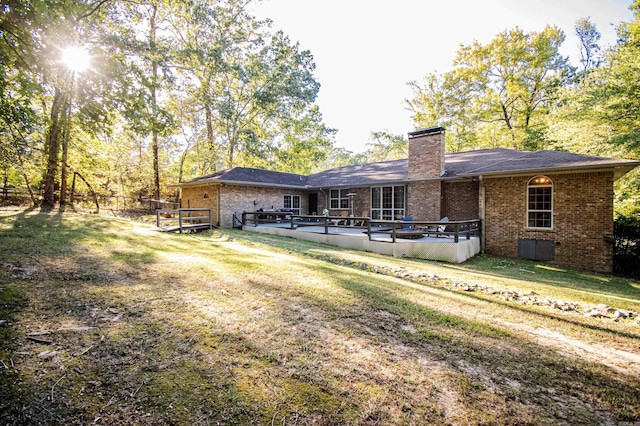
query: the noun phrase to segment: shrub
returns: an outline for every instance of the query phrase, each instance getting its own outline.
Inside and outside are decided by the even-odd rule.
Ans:
[[[639,215],[633,216],[629,216],[619,215],[614,222],[614,262],[613,267],[615,275],[628,276],[626,277],[640,278],[640,219]]]

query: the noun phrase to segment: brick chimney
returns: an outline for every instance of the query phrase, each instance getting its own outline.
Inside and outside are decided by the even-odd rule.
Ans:
[[[432,127],[414,131],[408,134],[409,153],[408,164],[408,174],[409,182],[407,186],[408,195],[407,200],[407,215],[416,220],[438,220],[442,217],[441,206],[441,196],[442,190],[440,178],[444,173],[445,169],[444,154],[444,127]]]
[[[433,179],[442,176],[445,171],[444,127],[432,127],[421,129],[408,133],[409,154],[408,163],[408,176],[409,180]]]

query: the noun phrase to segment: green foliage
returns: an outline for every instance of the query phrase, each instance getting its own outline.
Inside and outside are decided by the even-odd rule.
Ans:
[[[486,45],[476,42],[469,46],[462,46],[457,53],[453,70],[442,75],[428,74],[422,82],[412,82],[413,98],[406,101],[416,127],[443,126],[447,129],[445,142],[447,153],[483,148],[505,147],[532,151],[547,149],[568,151],[591,155],[640,159],[640,105],[638,101],[640,89],[640,2],[636,0],[632,8],[636,14],[634,21],[619,26],[618,44],[603,52],[599,47],[600,34],[594,24],[587,18],[578,21],[575,28],[581,51],[581,70],[577,72],[559,52],[565,36],[558,28],[547,26],[543,31],[526,33],[518,28],[500,33]],[[616,212],[629,212],[640,199],[639,174],[635,170],[616,182]]]
[[[576,35],[578,36],[580,44],[580,61],[583,68],[582,71],[586,72],[590,69],[599,66],[602,59],[599,54],[601,49],[598,43],[601,37],[601,35],[596,26],[591,22],[589,18],[583,18],[578,20],[575,26]]]
[[[278,170],[301,174],[309,174],[320,171],[320,168],[328,159],[334,144],[333,137],[337,130],[327,128],[322,121],[322,116],[318,107],[313,107],[298,118],[284,118],[281,125],[282,135],[273,160],[270,164],[275,164]]]
[[[311,53],[303,50],[283,33],[270,31],[270,22],[256,20],[249,12],[245,0],[226,0],[218,2],[146,0],[142,2],[63,1],[7,2],[0,11],[0,92],[3,100],[0,106],[0,166],[13,184],[16,175],[43,185],[46,203],[50,208],[55,202],[54,193],[64,169],[80,172],[99,193],[117,195],[158,196],[162,184],[186,179],[236,165],[250,165],[290,171],[310,172],[331,157],[334,130],[327,128],[314,101],[320,87],[313,74],[315,67]],[[78,76],[60,62],[60,48],[86,42],[91,58],[91,68]]]
[[[640,66],[637,59],[640,55],[640,16],[637,1],[633,7],[636,12],[635,20],[618,28],[618,43],[604,52],[602,60],[577,76],[573,84],[568,85],[558,92],[557,103],[550,111],[548,118],[548,136],[551,148],[566,150],[585,154],[640,159],[640,107],[637,101],[640,90]],[[640,199],[640,175],[636,169],[616,182],[616,213],[631,214]],[[588,37],[592,46],[598,37],[595,28],[591,28],[581,20],[577,26],[578,33],[584,30],[585,24],[591,33]]]
[[[403,135],[394,135],[385,130],[380,132],[373,132],[372,135],[373,142],[368,144],[371,148],[364,153],[367,156],[368,162],[374,162],[385,161],[408,158],[408,142]]]
[[[559,49],[564,39],[564,33],[556,27],[547,26],[542,32],[525,33],[518,28],[500,33],[487,46],[476,42],[469,46],[463,46],[458,50],[453,70],[440,77],[436,75],[427,75],[423,84],[411,83],[415,98],[407,102],[413,112],[415,125],[422,127],[438,124],[452,129],[446,145],[450,151],[459,151],[477,148],[496,147],[510,147],[518,149],[538,149],[544,142],[545,115],[556,90],[564,83],[571,70],[567,58],[561,56]]]

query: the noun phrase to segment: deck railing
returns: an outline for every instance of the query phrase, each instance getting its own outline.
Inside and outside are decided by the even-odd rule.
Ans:
[[[159,209],[156,211],[157,219],[157,227],[167,230],[178,230],[182,234],[184,230],[195,229],[213,229],[213,224],[212,209],[202,208],[188,208],[184,209]],[[169,222],[178,223],[179,224],[170,227],[162,226],[162,222]],[[204,214],[192,215],[195,213],[206,213]]]
[[[396,242],[397,238],[406,238],[412,236],[432,235],[439,236],[453,236],[455,244],[459,242],[460,235],[469,239],[473,236],[481,236],[481,220],[447,221],[435,221],[373,220],[369,217],[298,215],[285,211],[265,211],[261,212],[242,212],[242,221],[246,226],[250,223],[257,227],[260,223],[278,223],[289,224],[290,229],[295,229],[304,226],[324,226],[324,234],[329,234],[331,228],[344,227],[351,228],[355,227],[366,229],[369,240],[373,240],[375,234],[387,234],[391,236],[392,242]]]
[[[379,233],[383,233],[390,234],[393,242],[395,243],[397,238],[405,238],[409,235],[417,235],[417,234],[441,236],[453,236],[455,244],[459,242],[460,236],[465,236],[467,240],[474,236],[480,236],[481,228],[481,220],[475,219],[476,220],[453,221],[404,221],[372,220],[368,221],[368,231],[369,239],[372,240],[372,234]],[[372,225],[390,228],[389,230],[383,231],[372,230]]]

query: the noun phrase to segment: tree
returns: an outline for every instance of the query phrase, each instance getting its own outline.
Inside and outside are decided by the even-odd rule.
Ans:
[[[25,158],[29,159],[31,155],[29,140],[31,134],[39,123],[35,111],[31,108],[30,99],[33,95],[32,88],[25,80],[20,71],[8,69],[0,65],[0,97],[2,101],[0,105],[0,165],[4,171],[4,184],[5,190],[8,183],[9,170],[17,166],[18,172],[22,177],[28,190],[33,205],[36,206],[37,202],[33,193],[30,180],[25,168]],[[2,65],[8,62],[0,61]]]
[[[313,56],[280,32],[272,33],[269,22],[259,22],[245,10],[250,0],[186,0],[171,2],[164,0],[119,1],[115,0],[71,0],[62,2],[40,1],[31,2],[11,1],[0,8],[0,115],[0,160],[7,182],[21,172],[25,181],[43,183],[45,208],[54,207],[60,182],[60,203],[64,205],[71,173],[102,194],[124,194],[160,198],[163,183],[236,165],[248,165],[305,171],[332,156],[334,130],[327,128],[314,102],[320,87],[314,77]],[[79,76],[60,61],[61,48],[82,42],[92,57],[93,70]]]
[[[82,39],[90,42],[99,22],[104,6],[109,2],[103,0],[92,2],[78,1],[56,2],[11,2],[3,7],[1,28],[2,34],[2,45],[0,49],[6,53],[3,58],[11,69],[21,76],[23,87],[29,87],[30,95],[24,104],[32,111],[31,117],[39,116],[40,120],[44,127],[38,135],[33,133],[40,130],[20,123],[19,127],[23,134],[35,144],[41,141],[39,148],[44,151],[46,162],[43,173],[43,186],[44,192],[43,207],[52,208],[55,202],[55,185],[60,169],[60,156],[65,140],[65,129],[69,123],[70,101],[72,92],[71,73],[60,60],[60,49],[76,43]],[[106,73],[91,76],[80,89],[81,94],[101,90],[110,76]],[[96,119],[99,110],[98,103],[89,102],[81,108],[92,117],[83,121],[90,126],[100,121]]]
[[[146,0],[138,2],[123,2],[113,9],[109,17],[113,30],[117,35],[115,41],[126,55],[126,66],[132,75],[130,83],[121,94],[125,108],[125,118],[133,130],[141,135],[150,137],[151,142],[150,146],[153,164],[153,198],[157,200],[161,198],[160,143],[159,138],[168,136],[173,127],[173,117],[160,100],[166,98],[167,86],[174,81],[171,72],[173,65],[171,56],[172,50],[172,40],[165,27],[169,24],[169,18],[182,5],[181,1]]]
[[[205,161],[214,171],[223,164],[225,146],[220,137],[220,129],[216,127],[214,115],[219,114],[215,102],[223,96],[223,90],[227,83],[226,77],[232,70],[237,59],[242,57],[244,52],[252,51],[262,45],[262,35],[258,32],[263,25],[246,12],[247,0],[226,0],[212,5],[202,2],[182,3],[171,19],[171,30],[175,37],[175,51],[174,55],[180,74],[184,77],[181,82],[189,98],[192,109],[193,119],[189,121],[191,125],[198,123],[198,127],[191,129],[196,138],[196,144],[205,144],[208,151],[200,150],[200,154],[205,156]]]
[[[408,158],[408,142],[403,135],[394,135],[385,130],[385,131],[372,132],[371,137],[373,142],[367,144],[370,148],[364,153],[369,161],[366,162],[376,162],[403,159]]]
[[[602,59],[599,53],[600,51],[599,41],[601,37],[601,33],[597,29],[596,25],[591,22],[589,18],[583,18],[578,20],[575,26],[575,32],[579,39],[580,56],[580,60],[582,67],[582,71],[585,72],[592,68],[597,68],[600,64]]]
[[[298,44],[291,44],[289,38],[281,32],[276,32],[259,50],[245,53],[239,57],[235,57],[223,76],[221,95],[214,104],[218,114],[214,121],[222,136],[222,142],[226,148],[225,166],[250,165],[257,159],[267,158],[275,147],[269,143],[280,129],[276,125],[286,117],[295,116],[315,101],[319,86],[313,75],[314,65],[312,55],[307,51],[300,51]]]
[[[302,113],[300,117],[284,117],[279,127],[282,133],[273,160],[263,166],[286,172],[302,174],[309,174],[320,171],[319,167],[326,161],[330,154],[334,144],[333,136],[337,130],[328,128],[322,121],[322,116],[317,106],[313,106],[309,110]]]
[[[446,127],[445,140],[446,152],[459,152],[478,148],[478,136],[475,128],[476,124],[474,117],[472,98],[473,94],[470,86],[459,84],[453,74],[449,73],[442,76],[435,74],[426,74],[421,85],[415,81],[408,84],[413,90],[413,98],[405,101],[409,110],[413,113],[413,121],[416,128],[425,128],[437,125]]]
[[[454,78],[458,84],[468,87],[473,95],[474,113],[477,121],[486,135],[499,139],[498,144],[519,149],[537,149],[538,145],[536,130],[540,129],[543,123],[542,117],[554,91],[564,80],[568,71],[568,59],[561,56],[558,50],[565,38],[563,32],[556,27],[548,27],[541,32],[525,33],[518,28],[501,33],[487,45],[483,46],[476,42],[472,45],[460,49],[454,62]]]
[[[555,140],[554,148],[587,154],[640,159],[640,107],[637,102],[640,95],[640,66],[637,59],[640,55],[640,1],[636,1],[632,7],[635,13],[635,18],[632,22],[621,25],[618,29],[618,43],[605,51],[600,62],[587,70],[575,84],[564,88],[560,93],[557,104],[551,111],[549,136]],[[636,169],[616,182],[616,211],[623,211],[637,213],[640,200],[640,173]],[[597,33],[595,26],[590,31]]]
[[[447,145],[453,150],[483,147],[507,146],[518,149],[538,149],[544,142],[544,119],[549,105],[557,88],[565,83],[571,71],[567,58],[560,55],[559,49],[564,39],[564,33],[556,27],[547,26],[542,32],[526,33],[517,28],[499,33],[487,46],[476,42],[469,46],[462,46],[457,53],[453,70],[441,77],[429,74],[422,85],[411,83],[415,98],[407,102],[414,115],[415,124],[424,126],[426,120],[435,120],[437,124],[449,126],[453,129]]]

